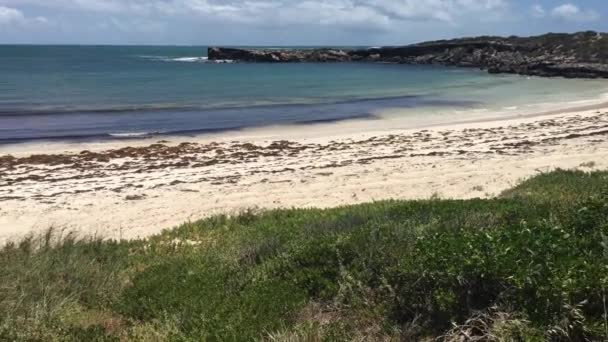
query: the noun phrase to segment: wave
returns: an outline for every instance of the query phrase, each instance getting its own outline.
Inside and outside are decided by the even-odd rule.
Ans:
[[[322,103],[245,105],[229,107],[203,109],[195,106],[164,105],[158,106],[164,110],[168,108],[180,108],[181,111],[159,111],[141,115],[123,115],[113,118],[111,113],[138,110],[132,106],[125,108],[111,108],[114,112],[108,112],[106,108],[90,108],[88,112],[101,113],[100,115],[83,115],[75,118],[70,115],[55,115],[44,119],[53,124],[48,130],[29,125],[22,126],[21,122],[34,122],[33,117],[25,116],[16,120],[14,115],[6,120],[8,130],[4,134],[0,128],[0,144],[16,143],[31,140],[77,140],[138,139],[164,135],[193,135],[217,132],[238,130],[248,128],[277,125],[325,123],[356,119],[371,119],[378,118],[377,111],[382,108],[411,108],[423,106],[471,106],[469,101],[449,101],[421,96],[403,96],[399,97],[367,98],[354,98]],[[152,107],[148,105],[140,107],[149,112]],[[4,120],[0,114],[0,127]],[[52,127],[63,127],[59,131]],[[185,111],[194,108],[198,111]]]
[[[159,56],[141,55],[137,56],[137,58],[161,62],[170,62],[193,63],[210,63],[217,64],[234,63],[234,60],[224,59],[226,60],[209,60],[208,57],[196,56],[177,57],[165,56]]]
[[[133,138],[143,138],[161,134],[163,133],[158,131],[156,132],[133,132],[113,133],[108,133],[108,136],[115,138],[122,138],[126,139]]]
[[[152,131],[150,132],[142,131],[110,133],[80,133],[57,135],[52,134],[35,136],[0,138],[0,145],[25,143],[35,141],[70,141],[75,142],[96,141],[140,139],[159,137],[169,137],[173,136],[190,137],[203,134],[208,134],[235,131],[269,126],[273,123],[261,124],[243,125],[235,124],[222,127],[208,128],[180,129],[161,131]],[[373,114],[357,114],[346,117],[338,118],[316,119],[306,119],[283,123],[281,124],[304,125],[338,122],[356,119],[363,119],[374,120],[380,118]]]
[[[257,109],[287,108],[323,105],[330,105],[351,104],[375,102],[384,102],[388,103],[393,102],[406,103],[413,103],[418,100],[425,100],[439,104],[470,105],[475,103],[468,101],[452,101],[433,99],[423,95],[407,95],[402,96],[360,98],[335,99],[320,100],[313,102],[252,103],[253,102],[239,103],[225,103],[213,105],[195,104],[166,103],[152,104],[104,106],[56,106],[9,108],[0,108],[0,117],[14,117],[60,115],[99,114],[143,113],[148,112],[189,112],[200,111],[240,109],[244,108]]]
[[[180,62],[206,62],[208,61],[208,57],[180,57],[176,58],[172,58],[166,59],[167,61]]]
[[[189,111],[203,109],[203,107],[199,106],[175,104],[145,104],[143,105],[129,105],[107,106],[63,106],[51,107],[47,106],[43,107],[7,108],[0,108],[0,117],[23,116],[38,116],[55,115],[78,114],[88,114],[103,113],[107,114],[114,113],[156,112],[161,111],[175,111],[180,110]]]

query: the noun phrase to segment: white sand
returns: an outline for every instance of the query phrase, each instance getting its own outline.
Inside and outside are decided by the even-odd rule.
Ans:
[[[404,130],[390,120],[362,121],[311,126],[283,127],[187,138],[161,138],[171,141],[163,145],[175,147],[186,141],[194,144],[173,148],[163,147],[146,147],[158,140],[127,141],[74,144],[65,143],[8,145],[0,148],[0,244],[53,227],[112,238],[132,238],[149,236],[182,223],[220,213],[233,213],[249,208],[328,207],[388,199],[419,199],[437,196],[444,198],[467,198],[495,196],[528,177],[557,168],[592,170],[608,168],[608,104],[537,115],[491,121],[487,120]],[[1,159],[7,153],[19,158],[43,153],[68,154],[68,158],[55,157],[10,161]],[[107,152],[128,145],[141,147],[131,152]],[[101,154],[80,155],[83,150],[96,151]],[[272,145],[281,138],[290,141]]]

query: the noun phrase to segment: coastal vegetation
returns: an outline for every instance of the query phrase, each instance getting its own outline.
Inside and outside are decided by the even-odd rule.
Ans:
[[[463,200],[386,201],[329,209],[301,209],[245,212],[235,217],[217,216],[184,225],[147,239],[128,241],[110,241],[92,237],[83,238],[56,229],[3,247],[0,253],[0,340],[65,341],[173,340],[192,341],[294,341],[411,340],[484,341],[600,340],[608,338],[608,172],[557,171],[531,178],[495,198]]]

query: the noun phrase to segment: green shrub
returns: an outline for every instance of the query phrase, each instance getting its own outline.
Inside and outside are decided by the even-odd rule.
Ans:
[[[260,336],[261,332],[277,329],[289,319],[289,314],[304,305],[305,295],[289,284],[272,279],[253,279],[246,269],[227,265],[218,260],[203,258],[175,258],[150,268],[136,276],[133,281],[133,286],[125,291],[117,304],[117,310],[125,316],[141,321],[152,321],[168,316],[176,318],[178,330],[186,336],[197,336],[204,339],[216,340],[235,339],[244,340]]]
[[[606,292],[608,278],[608,172],[589,173],[558,171],[535,177],[494,199],[405,201],[387,201],[330,209],[303,209],[248,212],[233,218],[219,216],[185,225],[143,241],[119,242],[56,237],[55,233],[4,247],[0,252],[0,340],[243,340],[419,340],[441,336],[454,339],[471,334],[487,340],[600,340],[608,338]]]

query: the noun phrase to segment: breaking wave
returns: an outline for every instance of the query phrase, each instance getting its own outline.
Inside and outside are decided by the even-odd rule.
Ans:
[[[163,62],[167,62],[190,63],[212,63],[216,64],[227,63],[233,63],[233,60],[209,60],[208,57],[194,56],[179,57],[161,56],[155,56],[141,55],[136,57],[148,60]]]

